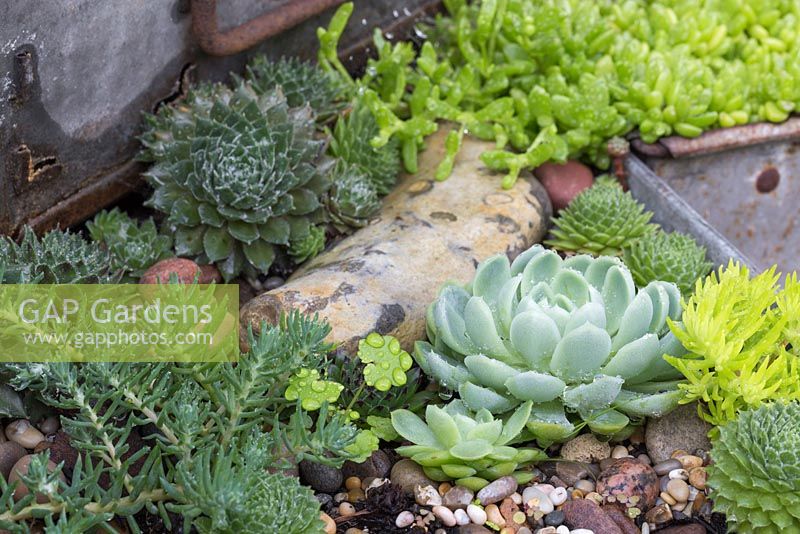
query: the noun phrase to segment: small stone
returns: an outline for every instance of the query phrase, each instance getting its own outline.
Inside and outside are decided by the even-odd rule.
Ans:
[[[329,493],[335,492],[342,487],[343,479],[342,473],[339,469],[307,460],[302,460],[299,465],[300,476],[303,482],[315,490],[320,492]]]
[[[687,507],[688,503],[686,502],[681,502],[673,505],[671,505],[671,507],[674,517],[677,512],[681,512]]]
[[[365,500],[365,492],[359,487],[348,491],[348,501],[353,503],[360,502]]]
[[[466,512],[472,522],[478,525],[484,525],[487,519],[487,514],[483,509],[476,505],[471,504],[466,507]]]
[[[361,488],[361,481],[359,477],[350,476],[345,481],[345,489],[350,490]]]
[[[508,526],[516,527],[515,523],[517,523],[515,520],[516,513],[520,511],[518,506],[509,498],[505,498],[499,505],[499,509],[501,514],[505,519]],[[523,522],[524,524],[524,517]]]
[[[598,464],[601,471],[604,471],[611,467],[617,460],[617,459],[609,457],[604,459],[600,460]]]
[[[30,463],[33,459],[35,455],[26,455],[21,458],[15,463],[7,480],[8,484],[12,485],[16,482],[18,482],[13,494],[13,498],[17,503],[29,494],[29,490],[21,478],[27,476]],[[49,502],[48,496],[42,493],[37,493],[35,497],[36,503],[43,504]],[[52,460],[48,460],[47,465],[47,470],[52,473],[56,470],[57,466]],[[67,482],[63,472],[59,472],[59,479],[63,482]],[[49,491],[59,493],[60,487],[56,486]]]
[[[596,492],[591,492],[586,495],[584,499],[586,500],[590,500],[598,504],[602,504],[604,500],[603,496]]]
[[[414,514],[409,511],[402,511],[397,517],[395,521],[395,525],[399,528],[404,528],[409,526],[414,523],[415,518]]]
[[[678,502],[684,503],[688,501],[689,493],[689,487],[687,483],[683,480],[679,479],[672,479],[667,485],[667,492]]]
[[[446,482],[443,482],[438,486],[437,490],[439,494],[443,496],[453,487],[450,483]]]
[[[669,527],[658,531],[658,534],[706,534],[706,529],[701,524],[695,523],[688,523],[686,524],[678,525]]]
[[[624,506],[618,505],[606,505],[601,508],[612,520],[622,532],[624,534],[640,534],[640,532],[633,521],[629,516]]]
[[[677,501],[667,492],[665,491],[660,493],[659,497],[663,501],[671,506],[677,504]]]
[[[645,519],[648,523],[652,523],[656,525],[664,524],[672,520],[673,516],[669,505],[665,504],[661,504],[650,509],[645,515]]]
[[[488,529],[483,526],[475,524],[470,524],[462,526],[458,529],[458,534],[494,534],[494,532]]]
[[[548,497],[554,506],[558,506],[564,503],[568,498],[568,494],[565,488],[558,487],[560,488],[556,488],[548,494]]]
[[[703,459],[697,456],[691,455],[684,455],[677,458],[680,463],[684,469],[688,470],[697,467],[703,466]]]
[[[595,534],[595,530],[581,528],[579,529],[575,529],[571,531],[571,534]]]
[[[544,521],[546,525],[557,527],[563,523],[565,519],[565,513],[561,510],[555,510],[544,517]]]
[[[649,455],[655,464],[659,463],[669,459],[675,449],[693,450],[697,449],[710,450],[711,445],[707,435],[712,426],[698,417],[696,402],[680,406],[662,418],[648,419],[646,431],[646,447]]]
[[[275,289],[284,285],[285,279],[279,276],[270,276],[265,280],[263,285],[265,291],[269,291]]]
[[[538,530],[537,530],[536,534],[556,534],[557,530],[555,526],[547,526]]]
[[[515,478],[511,476],[504,476],[492,482],[483,488],[478,492],[477,497],[481,504],[485,506],[488,504],[499,502],[513,493],[517,490],[518,484]]]
[[[550,484],[536,484],[532,486],[546,495],[554,491],[555,488],[556,487]]]
[[[318,493],[314,496],[323,508],[324,508],[331,504],[333,500],[332,496],[328,494],[324,493]]]
[[[335,521],[327,514],[323,512],[320,512],[320,517],[324,524],[324,530],[325,534],[336,534],[337,527]]]
[[[452,510],[460,509],[464,509],[471,503],[474,498],[474,493],[470,490],[462,486],[453,486],[442,498],[442,504]]]
[[[393,485],[399,487],[408,495],[414,495],[414,488],[418,485],[425,486],[434,484],[424,473],[421,467],[410,459],[402,459],[395,464],[391,470],[390,479]]]
[[[338,506],[338,511],[341,516],[347,517],[351,516],[355,514],[355,508],[351,503],[347,502],[343,502]]]
[[[27,449],[33,449],[39,443],[44,440],[44,435],[27,420],[23,419],[19,419],[8,424],[5,428],[5,435],[9,440],[18,444]]]
[[[572,529],[589,529],[595,532],[606,534],[622,534],[622,532],[616,524],[603,510],[596,502],[586,499],[566,502],[562,509],[565,515],[565,519],[564,524]]]
[[[667,488],[667,485],[671,479],[667,476],[662,476],[659,480],[659,491],[662,492],[666,492]]]
[[[455,517],[457,525],[465,525],[469,523],[470,519],[467,513],[462,509],[458,509],[453,512]]]
[[[533,533],[529,528],[525,527],[520,527],[516,534],[533,534]]]
[[[487,517],[487,521],[492,523],[499,527],[505,526],[506,522],[505,518],[501,514],[498,506],[494,504],[490,504],[484,508]]]
[[[670,457],[676,459],[682,456],[689,455],[688,451],[681,449],[677,449],[672,452],[672,453]]]
[[[593,184],[593,175],[590,168],[576,161],[572,160],[562,164],[547,162],[534,169],[534,173],[546,190],[551,200],[555,211],[565,208],[576,195]]]
[[[679,469],[674,469],[668,473],[668,477],[671,481],[673,479],[688,480],[688,473],[685,469],[681,468]]]
[[[431,485],[424,486],[417,486],[414,490],[414,494],[415,500],[419,505],[431,507],[434,506],[442,505],[442,498],[436,489]]]
[[[514,503],[518,505],[522,504],[522,497],[520,493],[516,492],[514,492],[514,493],[510,495],[510,497]]]
[[[654,505],[659,492],[658,477],[651,467],[644,465],[632,458],[622,458],[615,461],[613,465],[601,473],[596,485],[596,491],[606,498],[618,495],[624,495],[628,501],[633,497],[638,497],[638,506],[644,510]]]
[[[652,467],[658,476],[666,475],[670,472],[676,469],[681,469],[682,467],[681,463],[676,459],[670,459],[657,463]]]
[[[564,444],[561,449],[561,457],[566,460],[585,463],[597,462],[611,456],[611,449],[608,443],[599,441],[593,434],[582,434],[572,439]]]
[[[391,461],[387,454],[381,450],[376,450],[362,463],[347,461],[342,465],[342,473],[345,478],[356,477],[363,479],[370,477],[379,478],[384,478],[388,476],[392,467]]]
[[[691,509],[693,514],[699,514],[706,500],[706,497],[704,493],[699,493],[694,500],[692,504],[692,508]]]
[[[556,530],[557,534],[570,534],[570,532],[569,528],[564,525],[560,525]]]
[[[179,283],[184,284],[189,284],[193,283],[196,277],[200,277],[202,274],[201,268],[194,261],[184,258],[169,258],[156,263],[147,269],[139,280],[139,284],[148,284],[169,283],[172,274],[175,274]]]
[[[612,449],[611,453],[611,457],[617,459],[626,457],[630,456],[628,450],[625,446],[621,445],[617,445]]]
[[[361,480],[360,488],[366,492],[368,488],[380,486],[384,483],[388,482],[388,479],[383,479],[372,477],[368,477]]]
[[[353,527],[349,528],[345,531],[345,534],[364,534],[364,533],[361,529]]]
[[[703,491],[706,487],[708,474],[704,467],[695,467],[690,470],[688,479],[690,484],[696,488]]]
[[[22,458],[27,455],[26,449],[18,443],[11,441],[0,443],[0,475],[7,481],[12,469],[17,462]]]
[[[348,494],[345,492],[339,492],[334,495],[333,500],[337,504],[348,500]]]
[[[44,435],[48,435],[56,433],[60,427],[60,420],[58,416],[51,415],[43,419],[39,425],[39,429]]]
[[[550,477],[550,482],[552,486],[566,488],[570,485],[564,481],[557,476],[553,475],[555,476]]]
[[[548,514],[554,510],[554,504],[544,492],[539,490],[537,487],[532,486],[524,489],[522,496],[523,502],[526,507],[535,511],[539,511],[544,514]]]
[[[578,481],[574,484],[574,488],[579,490],[586,494],[595,491],[595,485],[593,481],[584,479]]]
[[[587,464],[561,461],[563,462],[557,462],[556,469],[558,477],[569,485],[573,486],[576,482],[589,476],[589,470]]]
[[[650,457],[646,454],[639,454],[636,458],[639,462],[644,464],[645,465],[651,465],[651,461]]]
[[[456,525],[456,518],[453,512],[449,508],[440,505],[432,506],[432,511],[435,516],[446,526],[450,527]]]

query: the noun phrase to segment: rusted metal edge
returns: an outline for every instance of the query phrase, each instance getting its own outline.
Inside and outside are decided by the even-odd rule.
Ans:
[[[213,56],[223,56],[232,55],[243,51],[270,37],[277,35],[303,22],[308,19],[344,2],[344,0],[293,0],[228,30],[222,32],[217,25],[217,0],[191,0],[192,31],[202,50]]]
[[[652,219],[668,231],[677,231],[692,235],[698,243],[706,248],[708,258],[716,266],[726,265],[732,259],[750,267],[753,272],[761,272],[761,266],[749,258],[712,226],[665,182],[659,177],[642,161],[630,154],[625,161],[629,186],[632,195],[644,204],[654,215]]]
[[[30,226],[38,233],[57,227],[65,227],[88,218],[102,208],[137,190],[143,183],[139,176],[146,167],[143,163],[131,160],[119,166],[109,173],[101,175],[96,179],[72,195],[67,197],[40,214],[28,220],[26,224]],[[18,228],[14,233],[18,235],[22,228]]]
[[[764,122],[726,128],[717,129],[706,132],[695,138],[687,138],[679,136],[672,136],[663,138],[654,143],[646,143],[639,139],[632,140],[632,146],[635,151],[647,157],[664,158],[668,157],[677,158],[715,153],[741,147],[796,138],[800,140],[800,117],[793,117],[780,124]]]

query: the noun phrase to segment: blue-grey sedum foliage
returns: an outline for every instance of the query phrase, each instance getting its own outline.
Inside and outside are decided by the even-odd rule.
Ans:
[[[427,312],[428,343],[418,341],[414,355],[423,370],[447,387],[458,391],[471,410],[487,409],[494,413],[504,413],[529,400],[534,404],[526,427],[541,442],[563,441],[581,429],[581,420],[600,435],[621,434],[635,418],[662,415],[677,405],[682,395],[676,386],[680,376],[662,357],[665,353],[678,357],[685,349],[667,329],[667,318],[677,321],[681,315],[680,292],[673,283],[654,281],[638,292],[627,268],[618,258],[580,255],[564,260],[557,254],[536,244],[510,264],[504,254],[490,258],[479,265],[474,280],[466,287],[446,285]]]

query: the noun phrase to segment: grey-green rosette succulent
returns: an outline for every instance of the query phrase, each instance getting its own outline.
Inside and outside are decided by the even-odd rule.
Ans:
[[[196,257],[201,263],[215,262],[226,281],[242,273],[251,276],[267,272],[277,255],[299,241],[307,242],[314,226],[326,220],[323,199],[329,188],[328,167],[321,162],[325,142],[315,137],[315,121],[310,107],[290,108],[280,89],[258,95],[248,84],[240,83],[232,90],[222,86],[203,86],[190,92],[185,101],[147,119],[148,129],[141,139],[146,148],[141,157],[156,163],[145,175],[155,189],[149,205],[168,215],[167,223],[173,228],[177,255]]]
[[[683,395],[676,387],[681,375],[662,358],[664,354],[680,356],[686,353],[678,340],[667,329],[667,319],[680,320],[681,313],[680,292],[674,284],[656,281],[637,291],[629,271],[618,258],[580,255],[564,260],[556,253],[536,244],[510,264],[505,255],[493,256],[479,265],[474,279],[468,286],[446,285],[429,308],[426,319],[429,342],[417,342],[414,357],[425,372],[450,389],[457,390],[471,410],[487,409],[494,413],[504,413],[529,400],[534,404],[526,427],[541,442],[565,441],[586,423],[596,434],[619,435],[630,427],[631,419],[662,415],[675,407]]]

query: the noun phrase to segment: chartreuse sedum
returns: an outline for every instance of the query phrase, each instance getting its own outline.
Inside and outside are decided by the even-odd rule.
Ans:
[[[428,477],[436,481],[450,481],[455,479],[458,484],[476,490],[482,488],[490,481],[505,476],[513,476],[521,483],[531,481],[532,474],[521,469],[535,462],[546,459],[546,454],[536,448],[516,448],[509,445],[523,432],[531,412],[532,402],[524,402],[505,420],[493,416],[485,407],[472,413],[462,401],[455,400],[443,407],[429,405],[426,410],[426,421],[404,408],[391,413],[392,424],[397,433],[413,444],[397,448],[398,453],[411,459],[422,467]]]
[[[280,88],[258,94],[245,82],[232,89],[219,85],[205,85],[192,90],[179,105],[163,107],[159,114],[147,117],[147,129],[141,139],[146,148],[141,158],[155,163],[145,175],[154,188],[154,194],[147,204],[168,215],[167,223],[174,231],[176,254],[216,263],[226,281],[242,273],[249,276],[267,272],[277,255],[291,251],[293,256],[310,256],[319,250],[320,225],[326,219],[323,202],[329,188],[328,164],[323,157],[325,142],[316,136],[315,118],[310,106],[290,108]]]
[[[473,281],[465,287],[446,285],[429,308],[426,319],[429,342],[417,342],[414,355],[422,369],[446,387],[457,391],[472,411],[486,409],[496,414],[507,413],[526,401],[533,404],[526,428],[542,443],[562,441],[575,434],[584,424],[600,435],[621,435],[630,428],[631,420],[661,415],[674,408],[683,396],[676,383],[682,376],[663,359],[664,354],[679,356],[685,352],[678,340],[668,331],[667,318],[678,321],[681,315],[681,295],[675,284],[655,281],[638,291],[629,271],[617,257],[580,255],[564,260],[556,253],[536,244],[510,264],[505,255],[493,256],[479,265]]]

